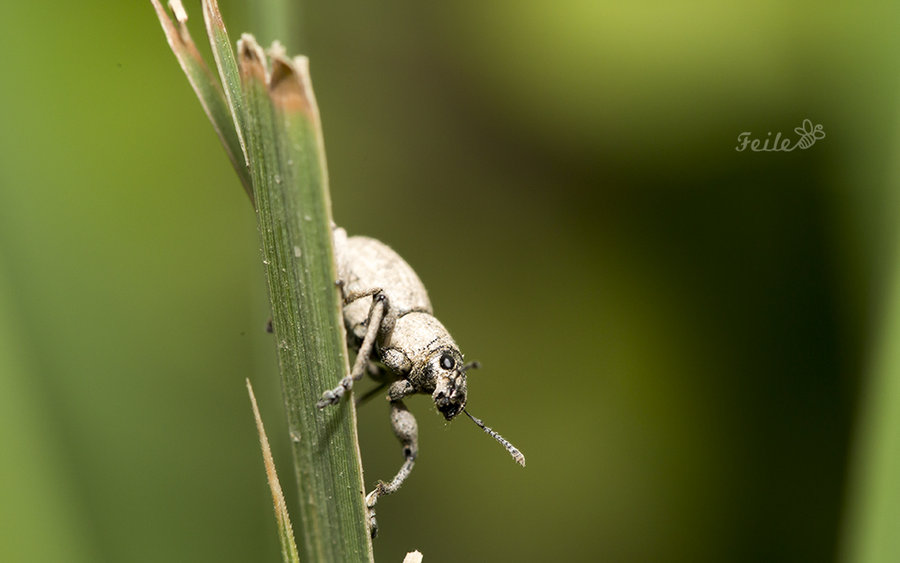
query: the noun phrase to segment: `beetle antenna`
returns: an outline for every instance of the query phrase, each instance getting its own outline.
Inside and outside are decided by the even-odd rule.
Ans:
[[[525,458],[523,454],[508,441],[499,434],[488,427],[479,419],[473,416],[464,408],[463,411],[474,423],[506,448],[516,462],[525,468]]]
[[[462,367],[462,371],[464,372],[470,369],[477,369],[481,367],[481,366],[480,362],[476,361],[472,361],[472,362],[467,363]]]

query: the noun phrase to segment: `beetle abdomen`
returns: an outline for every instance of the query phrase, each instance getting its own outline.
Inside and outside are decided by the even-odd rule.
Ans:
[[[339,280],[343,282],[345,296],[378,288],[386,295],[391,309],[401,316],[409,312],[416,311],[431,313],[432,309],[425,287],[413,269],[392,249],[378,240],[361,236],[348,237],[343,229],[337,228],[335,232],[335,249]],[[372,297],[364,297],[344,306],[344,318],[347,328],[361,339],[365,332],[365,325],[372,303]]]

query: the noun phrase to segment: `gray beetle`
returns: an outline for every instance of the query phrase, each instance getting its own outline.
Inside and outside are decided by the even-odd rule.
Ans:
[[[477,425],[503,445],[520,465],[525,466],[525,456],[505,439],[466,411],[467,390],[466,371],[477,366],[476,362],[464,363],[463,356],[447,330],[434,316],[426,289],[413,269],[392,249],[378,240],[360,236],[348,237],[345,230],[334,227],[334,241],[338,278],[344,301],[343,315],[349,346],[358,352],[350,373],[338,386],[323,393],[318,408],[337,403],[353,384],[367,373],[388,387],[387,398],[390,402],[392,428],[402,446],[405,461],[391,483],[379,481],[366,498],[372,536],[377,532],[374,509],[378,497],[397,491],[412,470],[418,451],[418,433],[416,420],[403,403],[402,398],[419,393],[430,393],[438,411],[449,421],[462,411]]]

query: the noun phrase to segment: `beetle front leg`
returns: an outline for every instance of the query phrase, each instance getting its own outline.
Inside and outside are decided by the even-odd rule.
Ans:
[[[391,385],[389,396],[391,403],[391,422],[394,433],[402,445],[405,461],[398,472],[389,484],[379,480],[375,487],[366,497],[366,505],[369,512],[369,521],[372,538],[377,534],[377,526],[374,507],[379,497],[396,492],[411,473],[418,453],[418,436],[417,425],[414,415],[408,411],[401,398],[416,392],[409,382],[405,380],[400,380]]]
[[[368,319],[368,326],[350,374],[342,379],[339,385],[333,389],[325,391],[316,406],[320,409],[330,404],[336,404],[344,393],[352,388],[354,382],[362,378],[366,372],[368,365],[387,307],[387,297],[380,291],[374,295]]]

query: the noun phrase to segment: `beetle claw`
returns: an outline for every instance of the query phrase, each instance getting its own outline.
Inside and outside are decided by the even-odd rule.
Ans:
[[[322,397],[316,404],[317,408],[321,409],[329,405],[336,404],[340,401],[340,395],[333,390],[328,390],[323,393]]]

